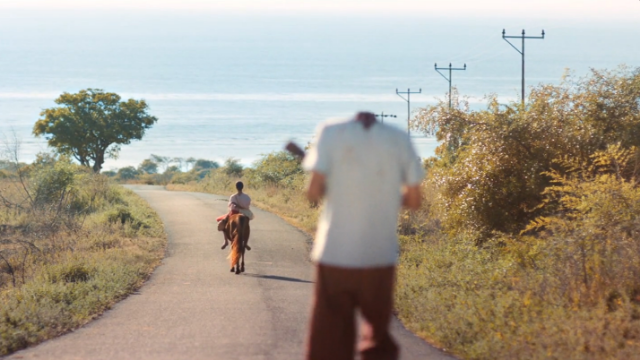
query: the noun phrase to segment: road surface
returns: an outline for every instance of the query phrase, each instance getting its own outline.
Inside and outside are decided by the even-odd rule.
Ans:
[[[163,220],[169,239],[166,257],[139,292],[120,302],[96,320],[68,334],[14,354],[8,359],[226,359],[258,359],[273,360],[302,359],[313,285],[312,266],[308,258],[308,237],[273,214],[254,209],[256,217],[251,223],[251,250],[246,255],[246,274],[236,275],[229,272],[227,250],[220,250],[223,235],[216,231],[215,217],[226,212],[226,198],[209,194],[167,191],[157,186],[129,186],[150,203]],[[394,318],[393,333],[401,347],[402,359],[452,359],[407,331]]]

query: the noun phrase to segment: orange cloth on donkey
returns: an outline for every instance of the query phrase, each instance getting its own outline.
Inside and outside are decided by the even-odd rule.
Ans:
[[[222,215],[216,218],[216,221],[219,222],[223,220],[229,216],[230,215],[239,214],[239,211],[237,210],[231,210],[229,213]]]

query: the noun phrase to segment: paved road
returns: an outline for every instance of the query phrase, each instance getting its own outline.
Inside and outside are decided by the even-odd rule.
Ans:
[[[197,193],[165,191],[162,187],[144,186],[130,187],[148,201],[164,221],[169,240],[166,258],[139,292],[120,302],[98,319],[69,334],[14,354],[9,359],[246,359],[282,360],[303,358],[305,336],[313,284],[312,267],[308,259],[307,236],[274,215],[256,209],[250,239],[253,250],[246,254],[246,274],[237,276],[229,272],[226,250],[220,250],[222,235],[216,231],[214,218],[226,212],[226,199],[219,196]],[[402,348],[402,359],[451,359],[408,332],[395,320],[393,331]]]

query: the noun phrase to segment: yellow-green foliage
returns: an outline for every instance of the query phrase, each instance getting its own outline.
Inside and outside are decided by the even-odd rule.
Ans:
[[[542,192],[552,183],[546,172],[559,168],[555,162],[564,156],[587,163],[594,152],[604,150],[609,144],[620,143],[623,148],[640,145],[640,115],[638,100],[640,96],[640,69],[632,70],[621,68],[613,72],[593,71],[592,76],[575,81],[568,75],[559,86],[550,85],[540,86],[531,90],[526,109],[519,103],[499,104],[495,97],[490,99],[486,110],[470,111],[467,103],[454,97],[454,107],[450,112],[445,102],[423,109],[413,124],[416,129],[437,135],[442,144],[437,150],[438,158],[431,161],[430,181],[437,186],[443,225],[450,232],[474,230],[484,239],[494,231],[516,233],[522,230],[530,220],[545,213],[539,206],[543,200]]]
[[[640,190],[638,183],[640,128],[640,69],[621,68],[613,72],[594,72],[588,77],[574,82],[568,76],[560,86],[540,86],[532,90],[526,109],[519,104],[500,105],[492,98],[486,111],[471,111],[457,100],[455,109],[449,112],[445,104],[424,109],[415,125],[424,131],[436,132],[442,143],[435,158],[425,161],[430,173],[425,184],[434,198],[424,222],[442,226],[442,232],[432,231],[403,239],[397,294],[398,313],[408,327],[464,358],[477,359],[631,359],[640,354]]]
[[[301,189],[304,184],[305,176],[298,160],[290,154],[282,151],[268,154],[257,161],[254,168],[246,169],[244,177],[253,184],[264,186],[278,186],[284,188]]]
[[[549,172],[553,185],[545,190],[546,206],[555,208],[553,215],[537,218],[522,233],[537,231],[537,260],[522,262],[526,266],[544,266],[553,277],[564,283],[564,294],[569,300],[578,304],[591,304],[606,301],[608,307],[614,310],[619,302],[640,301],[640,189],[637,185],[635,174],[638,168],[638,150],[633,147],[626,151],[618,143],[592,155],[593,163],[585,168],[575,167],[574,163],[567,160],[559,162],[571,171],[567,175],[554,171]]]
[[[111,184],[104,176],[94,174],[82,167],[71,164],[68,160],[41,156],[33,165],[16,167],[0,184],[0,326],[0,356],[58,335],[85,323],[140,286],[163,256],[165,238],[160,220],[144,201],[130,191]]]

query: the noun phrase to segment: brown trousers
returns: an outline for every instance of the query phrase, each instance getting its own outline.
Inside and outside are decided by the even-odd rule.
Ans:
[[[358,349],[361,360],[398,360],[399,350],[389,332],[389,323],[391,319],[393,304],[393,292],[395,277],[395,266],[364,269],[355,269],[321,265],[317,265],[316,274],[315,293],[307,352],[307,360],[353,360],[355,355],[356,319],[356,309],[360,310],[363,318]]]

